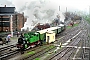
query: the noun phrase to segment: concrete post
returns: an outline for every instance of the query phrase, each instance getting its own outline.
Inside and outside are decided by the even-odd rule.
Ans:
[[[12,23],[13,25],[12,19],[12,15],[10,15],[10,25],[11,33],[11,37],[13,37],[13,28]]]

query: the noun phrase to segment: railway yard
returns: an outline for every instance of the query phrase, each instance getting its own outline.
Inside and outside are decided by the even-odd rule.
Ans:
[[[89,42],[90,38],[90,33],[89,35],[90,31],[90,25],[86,22],[88,21],[82,20],[79,24],[74,26],[70,28],[66,27],[66,30],[57,35],[56,39],[55,39],[56,41],[54,43],[48,44],[39,45],[35,47],[28,49],[24,51],[24,54],[21,54],[21,51],[16,48],[16,45],[18,37],[13,38],[15,39],[12,38],[11,42],[10,42],[6,45],[0,45],[0,60],[90,60],[90,40]]]

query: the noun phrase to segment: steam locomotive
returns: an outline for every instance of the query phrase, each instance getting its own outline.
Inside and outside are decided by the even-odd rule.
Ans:
[[[18,39],[17,45],[16,45],[18,49],[22,49],[23,50],[34,47],[34,46],[41,45],[44,43],[46,43],[47,38],[46,36],[47,32],[52,31],[54,31],[52,33],[56,33],[54,34],[56,35],[60,33],[64,30],[65,30],[65,25],[64,24],[60,24],[59,26],[47,28],[45,29],[33,32],[29,32],[21,34],[21,35]],[[53,37],[51,37],[51,40],[49,39],[49,41],[53,42],[55,41],[52,41],[52,39],[54,39],[56,38],[53,38],[54,36],[54,35],[49,35],[51,36],[53,36]],[[48,39],[49,37],[48,35]],[[50,34],[51,34],[51,33],[50,33]]]

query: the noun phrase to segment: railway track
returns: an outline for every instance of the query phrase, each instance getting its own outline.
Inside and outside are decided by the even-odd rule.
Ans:
[[[7,52],[6,52],[0,55],[0,60],[6,60],[11,56],[20,52],[17,50],[12,50]]]
[[[73,48],[69,48],[67,47],[65,48],[64,48],[58,53],[46,60],[55,60],[55,59],[59,60],[63,57],[69,52],[70,52],[69,54],[72,54],[73,52],[70,51],[73,51]],[[76,45],[75,41],[76,42],[76,40],[72,40],[74,41],[66,45],[70,46],[75,45]],[[77,43],[77,45],[80,41],[80,39]],[[76,37],[73,38],[72,36],[71,40],[72,38],[75,39]],[[70,39],[69,38],[69,40],[70,40]],[[57,58],[58,57],[60,58]]]
[[[74,31],[70,34],[73,34],[73,35],[70,36],[72,37],[74,34],[73,33],[74,32],[76,35],[81,29],[79,29],[76,31],[77,33],[75,33],[75,30],[78,28],[72,29],[72,31]],[[69,39],[64,39],[67,40]],[[69,36],[69,38],[70,38],[70,37]]]
[[[42,51],[35,54],[36,55],[31,56],[31,58],[26,59],[28,60],[34,60],[35,58],[39,58],[38,57],[43,55],[51,50],[55,48],[54,46],[53,48],[47,49],[49,48],[42,50]]]
[[[25,57],[21,58],[18,59],[21,60],[32,60],[42,55],[51,50],[55,48],[55,46],[50,45],[46,45],[48,46],[44,48],[39,48],[37,51],[36,49],[34,54],[31,54]],[[51,47],[50,48],[50,46],[51,46]]]
[[[81,38],[81,43],[80,41],[81,46],[80,44],[81,48],[80,47],[79,52],[77,48],[78,53],[77,51],[73,58],[73,60],[79,59],[84,60],[90,60],[89,57],[89,49],[85,48],[82,47],[86,47],[88,46],[89,43],[86,44],[86,41],[88,41],[87,34],[86,32],[88,31],[84,30],[83,33],[78,37]],[[87,46],[86,46],[86,45],[87,45]]]
[[[1,60],[5,60],[8,59],[8,60],[11,59],[11,60],[14,60],[15,58],[13,58],[14,57],[18,54],[18,55],[22,55],[20,54],[20,50],[17,49],[14,49],[12,50],[11,48],[17,47],[15,45],[10,45],[11,46],[5,47],[3,49],[1,48],[3,52],[1,53],[0,58]],[[34,48],[28,49],[26,51],[24,51],[25,53],[30,52],[38,49],[44,46],[38,46],[38,47],[34,47]],[[15,55],[15,56],[12,55]],[[6,51],[6,50],[8,50]],[[18,58],[17,59],[18,60]],[[10,57],[10,58],[9,57]],[[11,59],[12,58],[12,59]]]
[[[73,27],[71,29],[67,29],[63,32],[62,33],[61,32],[59,36],[58,35],[56,40],[58,41],[56,43],[58,42],[58,44],[60,44],[60,42],[64,43],[73,36],[78,33],[79,31],[82,30],[82,26],[84,25],[80,23],[79,26]],[[83,22],[82,22],[83,23]],[[63,36],[62,36],[63,35]],[[59,39],[60,38],[60,39]]]
[[[64,55],[62,58],[60,58],[58,60],[72,60],[74,55],[75,56],[75,54],[74,51],[77,51],[78,49],[82,49],[80,47],[82,47],[82,39],[79,37],[84,34],[82,33],[75,38],[74,38],[73,42],[72,42],[66,47],[70,49],[72,48],[73,49]],[[75,58],[75,57],[74,57]]]
[[[66,36],[65,37],[67,37],[67,38],[64,38],[64,37],[62,38],[63,41],[60,40],[58,40],[59,41],[58,45],[60,42],[63,42],[63,43],[72,37],[72,36],[76,35],[79,31],[82,30],[82,26],[83,26],[83,24],[77,27],[74,27],[74,28],[70,29],[70,31],[68,30],[65,33],[63,32],[63,34],[66,34]],[[51,50],[51,49],[50,50],[47,50],[47,48],[39,50],[35,54],[30,55],[19,60],[31,60],[37,58],[39,56],[43,55],[45,53]],[[67,57],[70,57],[73,54],[73,49],[72,48],[66,48],[66,49],[65,48],[61,50],[62,52],[58,52],[64,54],[61,56],[61,58],[58,58],[59,60],[62,59],[65,55],[67,58],[66,58],[66,60],[69,60],[70,58]],[[73,46],[77,45],[80,42],[80,40],[78,41],[77,42],[75,40],[77,40],[75,39],[73,40],[74,42],[73,41],[71,45],[74,44]],[[14,52],[16,51],[11,51],[12,53],[11,55],[15,54]],[[6,53],[6,54],[2,54],[2,57],[3,55],[8,55],[9,57],[10,55],[8,55],[9,53],[8,54]],[[31,51],[34,51],[35,49],[31,49]],[[55,57],[55,55],[59,55],[58,53],[53,56]],[[5,51],[3,49],[1,51]],[[75,44],[73,43],[76,42]],[[64,51],[64,53],[62,53]],[[40,51],[41,53],[39,53]],[[39,48],[36,48],[39,49]],[[67,56],[67,55],[69,55]],[[29,57],[31,57],[29,58]],[[51,60],[53,59],[53,58]],[[77,39],[78,39],[78,38]],[[52,48],[53,49],[53,48]],[[66,50],[66,51],[65,51]],[[17,54],[17,53],[16,53]],[[1,56],[1,55],[0,55]]]
[[[69,34],[62,36],[64,37],[60,37],[60,39],[56,39],[58,40],[54,43],[56,44],[60,44],[61,41],[62,45],[64,43],[68,40],[72,38],[73,39],[72,37],[79,33],[80,31],[80,29],[76,29],[78,30],[72,30],[74,31],[67,33]],[[58,36],[58,38],[59,38],[59,37]]]
[[[53,48],[53,46],[52,45],[47,45],[46,44],[41,46],[40,45],[32,48],[34,48],[28,49],[24,51],[24,54],[21,55],[20,53],[18,53],[18,56],[15,55],[14,57],[9,58],[8,60],[27,60],[30,56],[34,56],[33,58],[36,57],[34,55],[36,55],[37,53],[41,51],[45,51],[45,50],[48,50],[48,48],[50,48],[50,46],[51,46],[51,48]],[[34,52],[33,54],[29,54],[30,53]],[[20,52],[20,51],[19,52]],[[28,54],[28,55],[27,55]]]
[[[63,57],[68,53],[70,53],[72,49],[72,51],[75,50],[73,48],[67,48],[63,50],[56,55],[54,57],[49,59],[49,60],[62,60]],[[56,56],[58,56],[56,57]],[[57,57],[59,57],[57,58]],[[66,58],[65,58],[66,59]]]
[[[85,37],[82,38],[85,38],[83,42],[84,42],[84,46],[89,47],[90,47],[90,23],[89,25],[87,21],[84,21],[85,25],[85,28],[86,32],[85,32],[87,35],[86,39]],[[83,49],[83,55],[84,53],[83,58],[85,60],[90,60],[90,52],[89,54],[90,50],[88,49]]]
[[[84,33],[82,33],[74,39],[74,41],[77,41],[72,43],[71,46],[77,46],[77,50],[76,51],[75,56],[74,53],[72,51],[69,52],[63,57],[57,60],[72,60],[73,59],[73,60],[76,60],[76,59],[78,60],[79,58],[80,60],[84,59],[84,60],[88,60],[84,58],[84,55],[85,53],[84,53],[84,49],[83,46],[85,46],[85,44],[84,43],[86,42],[84,40],[87,40],[86,37],[87,36],[85,32],[85,30],[82,31]],[[80,55],[81,57],[78,56],[79,53],[78,52],[81,51],[81,55]],[[70,57],[74,55],[74,57]],[[79,47],[79,46],[81,46]],[[73,51],[75,51],[73,50]],[[72,45],[73,44],[73,45]],[[75,48],[75,47],[74,48]],[[81,47],[81,48],[80,47]],[[81,49],[81,50],[80,50]]]
[[[0,52],[10,49],[16,47],[16,45],[10,45],[2,48],[0,48]]]
[[[78,44],[81,40],[79,40],[76,42],[76,41],[79,38],[79,36],[76,37],[76,39],[74,38],[74,40],[73,40],[74,42],[71,43],[71,46],[73,44],[73,46]],[[63,50],[55,55],[49,59],[47,60],[55,60],[57,58],[56,56],[61,53],[62,51],[66,50],[68,48],[64,49]],[[72,52],[73,50],[68,53],[69,54],[68,57],[66,58],[65,60],[71,59],[70,58],[67,58],[70,57],[71,54],[72,54],[73,52]],[[63,60],[64,59],[58,58],[57,60]],[[72,35],[75,35],[76,33],[75,31],[76,29],[74,29],[74,32],[75,34]],[[79,31],[82,30],[82,27],[79,29]],[[65,54],[63,54],[63,56],[66,55],[67,52]],[[69,34],[72,34],[73,32]],[[55,59],[52,58],[55,58]],[[72,29],[73,30],[73,29]],[[75,43],[75,44],[74,43]],[[69,44],[70,45],[70,44]],[[69,49],[69,48],[68,49]],[[62,54],[61,54],[62,55]],[[60,57],[60,56],[59,56]],[[56,57],[56,58],[55,57]]]
[[[15,54],[16,53],[18,53],[17,50],[11,50],[17,46],[15,45],[9,45],[9,46],[1,48],[0,49],[0,58],[1,60],[5,58]]]
[[[79,31],[78,29],[77,32]],[[31,60],[31,59],[30,58],[30,60]]]
[[[72,53],[73,54],[74,49],[71,50],[73,51],[68,52],[68,53],[63,60],[70,60],[71,58]]]
[[[35,59],[36,57],[39,57],[41,55],[45,53],[39,53],[34,55],[34,57],[33,56],[30,56],[30,58],[28,58],[27,60],[32,60]],[[70,51],[68,49],[66,53]],[[65,51],[66,49],[64,49]],[[45,48],[44,51],[45,51]],[[47,52],[49,52],[47,51]],[[69,48],[68,48],[69,49]],[[46,52],[45,52],[46,53]],[[33,57],[33,58],[32,57]]]

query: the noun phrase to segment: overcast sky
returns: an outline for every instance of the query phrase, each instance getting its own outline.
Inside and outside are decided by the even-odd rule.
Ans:
[[[60,6],[60,10],[63,11],[64,10],[65,12],[67,6],[67,10],[78,10],[82,11],[89,12],[90,0],[46,0],[49,1],[51,3],[53,3],[53,5],[57,5],[57,9],[59,5]],[[0,0],[0,6],[2,6],[6,4],[8,6],[12,6],[12,2],[17,1],[18,1],[18,3],[22,4],[22,1],[25,2],[26,1],[31,2],[29,1],[33,1],[35,0]],[[47,1],[45,0],[40,0],[43,1]],[[37,1],[38,1],[39,0],[37,0]],[[20,3],[20,1],[21,1],[21,2]],[[13,4],[13,6],[14,6],[14,5]]]

